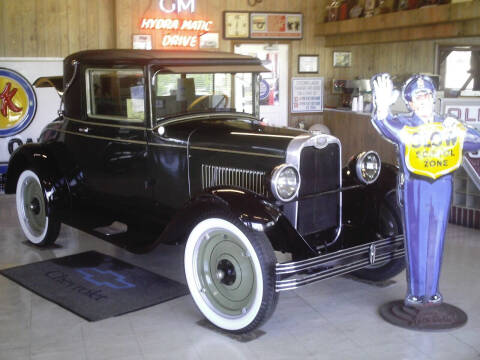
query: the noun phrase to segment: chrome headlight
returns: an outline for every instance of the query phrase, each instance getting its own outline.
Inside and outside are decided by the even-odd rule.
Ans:
[[[360,181],[366,184],[370,184],[376,181],[380,173],[381,167],[381,161],[379,155],[374,151],[367,151],[369,152],[364,152],[358,155],[356,163],[356,175]]]
[[[297,196],[300,185],[300,176],[298,171],[293,165],[283,164],[276,167],[273,171],[271,177],[271,190],[275,197],[280,200],[286,202],[291,200]]]

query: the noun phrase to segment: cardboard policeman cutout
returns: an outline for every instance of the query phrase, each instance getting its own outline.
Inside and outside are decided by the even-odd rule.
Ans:
[[[382,136],[397,146],[399,159],[400,173],[397,186],[398,200],[403,212],[407,267],[407,294],[405,300],[406,306],[421,306],[427,304],[440,304],[442,300],[438,285],[442,258],[444,237],[451,203],[452,185],[452,174],[461,164],[463,152],[480,150],[480,133],[451,117],[444,118],[434,113],[435,89],[433,82],[428,76],[416,75],[407,80],[402,90],[402,96],[411,112],[407,114],[391,115],[390,106],[395,102],[399,92],[395,90],[389,74],[379,74],[372,78],[374,109],[372,116],[372,123]]]

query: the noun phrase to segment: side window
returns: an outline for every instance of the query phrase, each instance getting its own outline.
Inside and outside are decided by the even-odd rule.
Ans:
[[[87,86],[87,104],[89,116],[108,119],[125,120],[129,122],[140,123],[144,122],[145,112],[145,91],[143,70],[139,69],[88,69],[86,74]]]

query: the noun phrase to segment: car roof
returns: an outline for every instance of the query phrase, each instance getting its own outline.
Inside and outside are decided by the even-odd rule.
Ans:
[[[261,61],[257,58],[248,56],[224,52],[202,51],[172,50],[145,50],[123,49],[112,49],[108,50],[89,50],[77,52],[70,55],[65,59],[65,63],[70,65],[74,59],[82,64],[107,64],[120,65],[124,64],[132,65],[136,64],[141,65],[151,64],[166,65],[230,65],[239,64],[260,65]]]

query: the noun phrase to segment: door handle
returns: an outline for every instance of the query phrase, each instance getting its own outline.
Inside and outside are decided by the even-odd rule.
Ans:
[[[78,128],[78,132],[87,133],[91,130],[87,127],[84,128]]]

